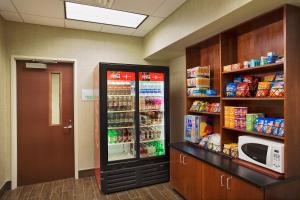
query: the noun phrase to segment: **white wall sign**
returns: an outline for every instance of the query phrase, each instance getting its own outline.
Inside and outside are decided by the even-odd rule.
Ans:
[[[82,89],[82,101],[91,101],[95,100],[96,95],[94,95],[94,90],[92,89]]]

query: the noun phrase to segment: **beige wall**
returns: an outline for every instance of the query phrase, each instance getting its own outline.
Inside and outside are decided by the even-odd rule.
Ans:
[[[86,169],[94,167],[93,130],[93,102],[81,102],[81,88],[92,88],[93,78],[92,74],[94,68],[98,62],[133,63],[134,64],[151,64],[143,59],[143,43],[141,38],[94,32],[67,29],[10,22],[6,22],[6,39],[8,55],[7,60],[12,55],[34,56],[43,57],[69,58],[78,60],[77,66],[78,78],[78,102],[79,122],[78,126],[79,130],[79,169]],[[10,162],[10,152],[7,156],[7,162]],[[162,65],[168,64],[167,63],[151,63],[153,64]],[[6,96],[4,101],[9,102],[10,98]],[[6,151],[10,149],[10,143],[8,143]],[[10,71],[10,65],[4,70]],[[4,137],[9,137],[9,130]],[[9,112],[4,117],[9,118]]]
[[[10,175],[9,176],[10,168],[10,151],[9,147],[10,137],[9,133],[10,131],[10,124],[9,120],[10,116],[10,107],[9,98],[7,98],[10,94],[9,90],[9,86],[10,76],[9,71],[7,68],[8,63],[7,58],[4,34],[4,21],[0,16],[0,189],[4,183],[9,179]]]
[[[185,75],[186,62],[186,58],[187,57],[184,56],[174,59],[169,62],[170,72],[170,126],[171,142],[174,142],[183,141],[183,122],[184,122],[183,118],[185,114]]]
[[[252,0],[187,0],[181,7],[158,26],[149,34],[145,37],[145,58],[181,39],[189,35],[211,23],[216,20],[220,18],[251,1]]]

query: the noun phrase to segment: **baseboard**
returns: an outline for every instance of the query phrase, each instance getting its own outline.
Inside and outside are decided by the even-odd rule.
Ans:
[[[0,189],[0,200],[1,198],[4,194],[5,192],[11,189],[11,181],[9,181],[5,182],[5,183]]]
[[[81,178],[95,176],[95,169],[92,168],[92,169],[79,170],[78,174],[79,176],[79,178]]]

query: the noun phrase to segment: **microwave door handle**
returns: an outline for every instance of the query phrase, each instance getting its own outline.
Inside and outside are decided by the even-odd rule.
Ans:
[[[272,154],[273,148],[269,146],[268,147],[266,161],[266,165],[270,167],[272,167],[273,159]]]

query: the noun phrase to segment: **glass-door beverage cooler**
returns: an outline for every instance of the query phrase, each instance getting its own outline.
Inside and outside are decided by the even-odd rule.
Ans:
[[[120,64],[100,63],[95,70],[94,79],[94,86],[95,91],[99,91],[99,96],[95,101],[95,149],[96,175],[97,181],[102,192],[109,193],[169,181],[169,119],[168,96],[168,67]]]

